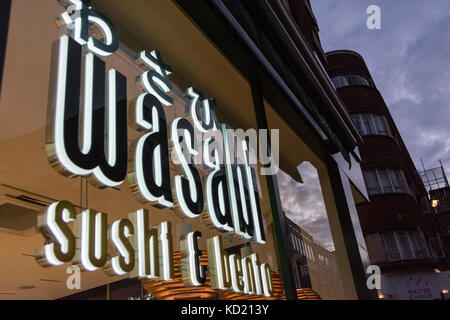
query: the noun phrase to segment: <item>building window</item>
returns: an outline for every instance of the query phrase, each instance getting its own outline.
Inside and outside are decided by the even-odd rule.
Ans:
[[[387,120],[384,115],[372,114],[352,114],[351,116],[353,121],[358,129],[359,132],[363,135],[385,135],[392,136],[390,132]]]
[[[336,89],[342,87],[349,86],[350,84],[348,77],[345,75],[339,75],[341,76],[336,76],[331,78],[332,82]]]
[[[400,230],[398,231],[390,231],[382,233],[382,236],[384,244],[386,254],[388,261],[408,260],[419,259],[423,259],[428,257],[428,252],[427,247],[424,236],[420,230]]]
[[[346,74],[342,75],[338,75],[331,78],[332,81],[336,89],[337,88],[354,85],[352,86],[371,86],[370,82],[367,78],[362,75],[358,74]]]
[[[363,173],[369,195],[373,195],[387,193],[411,193],[408,186],[405,176],[402,170],[384,169],[370,169],[368,170],[363,170]]]
[[[436,258],[440,258],[445,257],[444,249],[443,248],[441,239],[439,235],[437,233],[435,238],[433,238],[429,239],[429,243],[432,255]]]

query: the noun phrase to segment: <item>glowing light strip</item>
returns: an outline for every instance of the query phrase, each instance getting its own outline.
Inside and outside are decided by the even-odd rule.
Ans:
[[[214,149],[214,162],[210,160],[209,147],[209,145],[212,140],[212,138],[206,138],[203,142],[203,161],[205,165],[212,169],[216,169],[216,170],[220,169],[219,161],[219,157],[218,153],[216,149]]]
[[[152,88],[152,86],[149,81],[148,76],[149,71],[145,71],[141,76],[141,81],[148,92],[158,98],[158,99],[161,103],[162,104],[167,107],[172,105],[172,103],[164,98]],[[170,88],[163,82],[159,79],[152,77],[152,80],[156,82],[161,89],[166,92],[166,93],[170,91]]]
[[[264,291],[264,295],[267,297],[271,297],[273,294],[273,282],[271,277],[271,273],[270,266],[266,263],[264,263],[260,266],[262,277]]]
[[[136,103],[136,124],[147,130],[152,130],[152,124],[145,120],[143,112],[144,108],[144,100],[147,94],[148,93],[144,93],[138,96]],[[159,131],[159,127],[158,130],[156,131]]]
[[[193,90],[195,89],[191,87],[187,89],[187,91],[188,95],[192,98],[190,106],[192,118],[195,125],[197,129],[203,133],[206,133],[210,131],[206,129],[202,126],[202,122],[199,118],[197,112],[196,106],[199,101],[200,95]],[[204,111],[205,117],[205,123],[209,123],[213,120],[211,120],[210,107],[209,100],[205,99],[203,102]],[[216,130],[215,126],[213,130]]]
[[[248,294],[252,294],[256,293],[250,290],[255,288],[252,288],[252,283],[254,286],[254,276],[252,271],[251,273],[253,267],[251,258],[252,257],[248,256],[241,259],[241,264],[244,282],[244,293]],[[250,260],[251,268],[247,268],[247,261]]]
[[[158,74],[163,75],[163,71],[160,65],[157,64],[147,57],[146,52],[147,51],[143,51],[141,52],[140,53],[140,60],[148,67],[156,71]],[[157,56],[155,51],[154,50],[149,53],[156,59],[157,59]]]
[[[60,39],[58,67],[55,114],[55,127],[54,134],[55,152],[60,163],[70,172],[76,175],[85,175],[94,174],[97,179],[103,184],[109,187],[115,187],[121,184],[124,181],[114,181],[105,176],[99,166],[92,170],[88,170],[81,168],[73,163],[68,156],[66,150],[64,142],[65,103],[67,80],[67,72],[69,36],[63,35]],[[108,125],[114,134],[113,135],[115,138],[115,124],[108,123]],[[86,74],[87,79],[93,79],[93,74]],[[85,142],[82,144],[88,145],[90,135],[88,135]],[[87,66],[86,72],[94,71]],[[84,107],[89,109],[89,104]],[[113,86],[115,89],[115,79]],[[87,62],[89,65],[89,57]]]
[[[213,198],[212,181],[214,177],[215,172],[212,172],[208,175],[206,183],[207,199],[208,210],[210,219],[213,225],[217,228],[229,231],[233,230],[230,228],[225,224],[221,224],[217,218],[216,216],[216,212],[213,203]],[[218,190],[219,194],[219,199],[221,195],[223,200],[223,192],[219,192],[222,190]]]
[[[64,122],[65,120],[64,115],[66,91],[67,75],[68,49],[69,37],[65,35],[60,37],[58,70],[57,79],[56,102],[55,128],[54,137],[56,154],[61,164],[71,172],[77,175],[86,175],[90,172],[81,168],[72,163],[66,152],[64,141]]]
[[[95,243],[95,247],[94,254],[95,258],[100,259],[101,257],[102,243],[101,241],[97,241],[97,239],[101,239],[102,238],[98,235],[101,235],[102,226],[102,222],[101,215],[99,214],[97,214],[95,218],[95,236],[96,240]]]
[[[215,170],[210,173],[207,178],[206,183],[207,205],[210,219],[213,225],[218,228],[227,231],[232,231],[233,229],[226,224],[222,224],[218,221],[213,203],[213,197],[212,182],[215,175],[220,169],[218,150],[214,149],[214,162],[210,161],[209,156],[208,147],[210,142],[213,138],[207,138],[204,142],[203,155],[204,159],[204,163],[209,167]],[[219,199],[219,204],[221,212],[225,212],[225,205],[223,193],[224,193],[222,182],[220,182],[217,190]]]
[[[114,69],[110,69],[108,73],[108,89],[109,87],[108,94],[108,163],[110,166],[114,166],[116,162],[117,154],[116,149],[117,145],[116,136],[116,123],[117,125],[116,118],[116,107],[117,109],[116,100],[116,72]]]
[[[68,26],[73,23],[75,27],[74,36],[75,41],[76,41],[82,45],[83,45],[87,44],[85,40],[81,38],[82,21],[81,17],[79,17],[74,20],[72,20],[72,19],[67,12],[64,12],[61,16],[66,24]],[[82,1],[78,0],[68,0],[74,7],[75,5],[75,11],[81,11],[84,5]]]
[[[82,217],[81,216],[82,221],[81,238],[81,262],[84,268],[89,271],[94,271],[98,269],[97,267],[93,265],[89,256],[89,244],[91,240],[90,238],[89,229],[90,225],[89,223],[90,211],[86,210],[81,213]],[[101,216],[98,212],[96,215],[95,222],[96,226],[95,227],[94,242],[95,240],[95,252],[101,245],[101,238],[100,233],[98,230],[98,225],[101,225],[101,220],[99,221],[96,219]]]
[[[232,287],[235,293],[241,293],[243,290],[244,285],[238,274],[242,272],[242,268],[240,263],[240,257],[236,254],[232,254],[229,258],[229,262],[231,277]]]
[[[194,178],[190,170],[187,162],[185,158],[179,141],[178,130],[178,123],[183,118],[177,118],[172,122],[171,133],[172,140],[176,154],[178,158],[181,163],[185,177],[188,178],[192,202],[197,200],[197,194],[195,182]],[[186,204],[182,188],[182,177],[178,175],[174,177],[175,185],[176,196],[178,200],[180,207],[182,211],[187,217],[191,218],[195,218],[199,215],[192,213]],[[191,137],[188,131],[184,130],[186,131],[184,136],[185,144],[189,151],[190,155],[197,155],[198,153],[196,150],[191,148]]]
[[[162,252],[161,255],[162,255],[163,275],[162,279],[165,280],[172,280],[170,276],[171,272],[170,263],[171,256],[169,250],[169,242],[168,238],[170,235],[169,236],[168,222],[162,222],[160,225],[160,236]]]
[[[219,183],[219,187],[218,185],[219,191],[219,205],[221,212],[225,212],[225,205],[224,192],[224,188],[226,188],[226,185],[225,187],[222,181],[220,182]],[[232,231],[233,229],[227,225],[225,226],[228,231]]]
[[[167,200],[163,197],[165,196],[155,197],[147,187],[144,176],[144,169],[142,161],[143,157],[145,143],[148,137],[150,137],[153,133],[160,132],[158,114],[156,108],[152,108],[152,119],[153,125],[143,119],[143,110],[144,106],[143,103],[146,94],[142,94],[137,98],[136,118],[137,124],[144,128],[152,131],[142,136],[138,141],[136,148],[135,164],[136,172],[136,177],[140,191],[144,198],[151,202],[156,202],[168,208],[173,207],[173,202]],[[159,145],[154,152],[154,168],[152,168],[155,176],[155,181],[160,187],[162,184],[162,166],[160,154],[161,150]]]
[[[223,267],[222,263],[223,259],[223,254],[221,251],[221,242],[220,244],[221,239],[219,236],[215,236],[213,239],[214,248],[215,254],[216,271],[219,289],[227,289],[225,286],[225,278],[224,280],[225,273],[222,267]]]
[[[211,112],[210,101],[207,99],[206,98],[203,102],[204,111],[205,115],[205,122],[208,124],[212,121],[211,116]],[[210,130],[206,130],[207,133]],[[215,130],[215,127],[212,128],[214,128],[213,131]]]
[[[153,255],[154,248],[158,246],[157,242],[157,238],[155,236],[151,236],[150,238],[149,245],[149,255],[150,271],[150,275],[147,276],[147,278],[151,278],[150,279],[159,277],[158,276],[158,274],[156,274],[156,266],[159,262],[158,261],[154,261],[151,259]]]
[[[243,213],[243,218],[248,225],[249,221],[245,193],[241,167],[237,167],[237,171],[238,183],[241,200],[241,206]],[[243,232],[245,238],[249,239],[252,237],[246,232],[247,231]],[[251,193],[251,189],[249,189],[249,193]]]
[[[113,41],[113,35],[107,23],[105,22],[101,19],[97,17],[93,16],[89,16],[88,19],[91,22],[98,25],[102,30],[105,36],[105,44],[107,45],[111,45]],[[102,50],[96,47],[95,45],[92,37],[89,37],[88,43],[87,45],[88,49],[97,54],[101,56],[109,56],[111,53]]]
[[[173,104],[169,101],[168,101],[162,97],[154,90],[149,82],[148,77],[148,70],[142,74],[141,79],[142,82],[147,91],[158,98],[163,105],[167,107]],[[165,77],[164,72],[162,71],[166,71],[167,75],[171,73],[162,69],[162,67],[154,62],[146,56],[146,51],[142,51],[139,55],[141,61],[148,67],[156,71],[161,76]],[[152,80],[166,93],[170,91],[170,88],[160,79],[153,77]],[[152,51],[150,54],[156,59],[157,59],[156,51]]]
[[[47,208],[46,221],[47,225],[51,231],[54,235],[56,239],[61,245],[61,251],[66,252],[67,254],[68,248],[68,242],[64,235],[60,229],[55,221],[56,211],[56,207],[58,204],[58,202],[52,204]],[[54,243],[44,245],[44,251],[46,259],[51,265],[58,266],[64,264],[64,262],[59,260],[54,253]],[[69,218],[68,214],[64,214],[65,208],[63,212],[63,221],[67,223],[74,221],[74,220]]]
[[[253,254],[251,255],[253,271],[254,276],[254,280],[256,292],[257,295],[261,295],[263,294],[263,290],[261,281],[260,266],[258,266],[258,262],[259,263],[257,254]]]
[[[61,17],[64,23],[68,26],[72,24],[73,22],[73,21],[70,16],[67,12],[65,12],[61,14]]]
[[[253,177],[251,171],[249,163],[248,164],[247,153],[248,149],[246,141],[242,141],[242,147],[244,151],[243,154],[246,171],[248,186],[250,197],[251,209],[253,217],[254,225],[254,235],[256,242],[261,244],[265,244],[266,242],[262,237],[261,231],[259,227],[260,225],[262,226],[263,221],[261,221],[259,216],[257,206],[255,202],[259,200],[255,198],[254,187]]]
[[[139,209],[136,213],[136,218],[137,226],[138,234],[137,232],[138,242],[139,272],[139,276],[142,278],[147,278],[148,276],[145,272],[145,264],[146,262],[144,258],[145,256],[145,236],[146,230],[144,230],[144,219],[145,215],[144,213],[144,209]]]
[[[194,237],[195,232],[190,232],[187,237],[188,242],[189,260],[189,272],[190,282],[191,282],[193,286],[198,286],[202,285],[197,277],[196,270],[196,262],[195,255],[196,253],[194,243],[197,240]],[[204,277],[202,267],[198,266],[200,274]]]
[[[91,53],[87,53],[85,59],[85,74],[84,97],[83,128],[83,144],[81,152],[84,154],[88,154],[91,148],[92,142],[92,117],[93,109],[92,105],[93,95],[93,75],[94,55]]]
[[[248,236],[240,230],[239,219],[235,189],[231,161],[231,157],[229,148],[228,135],[226,125],[222,124],[223,139],[224,143],[225,161],[225,167],[227,179],[229,197],[231,206],[232,217],[234,228],[235,233],[244,236]]]
[[[130,264],[130,256],[128,252],[119,237],[119,225],[122,220],[118,220],[113,223],[111,229],[111,237],[113,242],[115,246],[119,251],[120,255],[124,257],[126,264]],[[119,262],[119,255],[111,258],[112,267],[114,272],[119,275],[123,275],[128,273],[122,269]],[[131,236],[128,226],[125,226],[124,230],[124,234],[126,238],[130,238]]]

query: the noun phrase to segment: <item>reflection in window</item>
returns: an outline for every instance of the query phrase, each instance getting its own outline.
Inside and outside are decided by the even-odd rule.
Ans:
[[[406,178],[402,170],[382,169],[371,169],[367,170],[363,170],[364,178],[369,195],[373,195],[387,193],[410,193]]]
[[[303,184],[297,182],[287,174],[280,170],[278,177],[281,201],[287,217],[309,234],[318,242],[322,245],[330,249],[334,249],[334,247],[323,197],[318,175],[317,170],[308,162],[304,162],[298,168],[303,181]]]
[[[390,231],[382,233],[383,240],[386,254],[388,261],[408,260],[417,259],[423,259],[428,257],[428,252],[427,247],[424,236],[420,230],[400,230],[396,231]]]
[[[352,114],[351,117],[357,128],[359,132],[363,135],[387,135],[391,136],[386,118],[382,115],[372,114]]]
[[[345,75],[340,75],[332,77],[331,79],[336,89],[339,88],[347,86],[371,86],[371,84],[369,80],[365,77],[361,75],[357,74],[343,74]]]
[[[323,299],[340,299],[344,298],[343,286],[337,261],[337,254],[335,249],[321,188],[317,169],[308,162],[304,162],[298,168],[300,174],[304,183],[298,183],[288,175],[280,170],[278,176],[281,202],[286,215],[287,227],[289,233],[290,247],[296,284],[298,288],[311,288],[320,294]]]

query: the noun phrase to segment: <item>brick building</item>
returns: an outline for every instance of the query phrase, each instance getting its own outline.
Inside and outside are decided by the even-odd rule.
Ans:
[[[428,200],[428,193],[412,161],[383,97],[378,90],[362,57],[356,52],[344,50],[327,52],[328,71],[332,81],[364,140],[359,149],[361,156],[363,173],[370,199],[370,203],[357,204],[357,210],[372,264],[380,265],[382,275],[382,287],[378,296],[387,299],[440,299],[442,290],[437,277],[446,255],[441,239],[439,222],[431,212]]]

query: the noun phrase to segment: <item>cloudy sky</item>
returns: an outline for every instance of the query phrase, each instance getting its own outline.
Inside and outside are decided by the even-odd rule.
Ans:
[[[378,88],[383,96],[415,163],[417,168],[421,168],[420,157],[427,168],[438,166],[441,158],[448,175],[450,167],[450,0],[310,0],[319,25],[321,41],[325,51],[348,49],[359,52],[364,58]],[[304,184],[297,183],[287,175],[281,172],[278,177],[282,203],[287,215],[326,247],[333,247],[320,187],[316,171],[306,164],[301,170]],[[369,16],[366,12],[368,6],[374,4],[379,5],[381,9],[381,30],[369,30],[365,24]]]
[[[311,0],[311,4],[319,24],[321,41],[325,51],[340,49],[349,49],[359,52],[364,58],[378,88],[383,96],[390,111],[417,167],[421,169],[420,158],[423,158],[426,168],[438,166],[440,158],[449,176],[450,169],[450,0]],[[373,4],[379,5],[381,9],[382,30],[369,30],[366,26],[366,21],[369,16],[366,12],[368,6]]]
[[[323,198],[317,170],[308,162],[304,162],[299,167],[299,173],[303,180],[302,184],[297,182],[284,172],[280,170],[277,177],[279,185],[281,202],[286,215],[299,226],[313,237],[315,241],[319,243],[326,248],[334,250],[334,246],[326,212],[325,204]]]

